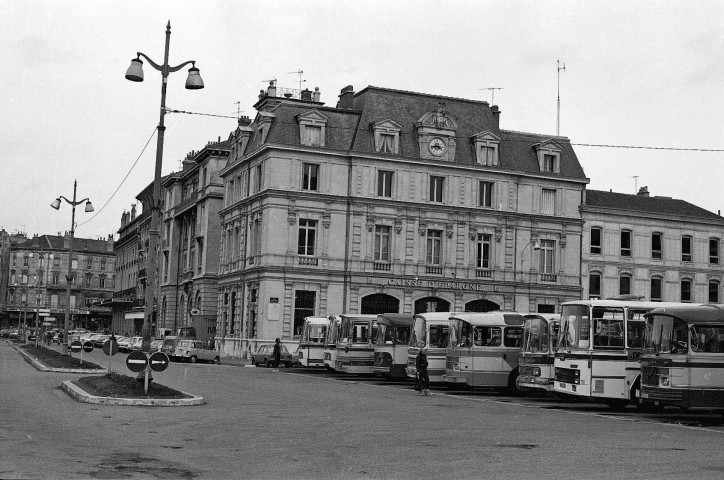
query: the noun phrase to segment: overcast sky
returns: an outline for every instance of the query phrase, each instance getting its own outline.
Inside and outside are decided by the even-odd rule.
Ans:
[[[273,1],[166,1],[0,0],[0,57],[3,68],[0,125],[0,229],[51,235],[70,228],[71,208],[65,202],[58,212],[48,206],[59,194],[72,199],[74,178],[78,180],[78,198],[90,197],[97,211],[92,215],[76,209],[77,237],[98,237],[117,232],[123,210],[129,210],[137,194],[153,180],[156,145],[155,136],[124,183],[120,185],[158,125],[161,75],[145,63],[143,84],[126,81],[123,73],[138,50],[162,64],[166,23],[171,22],[170,64],[175,65],[194,59],[207,88],[195,91],[184,90],[187,67],[169,77],[168,108],[233,118],[182,114],[167,114],[163,174],[179,170],[179,161],[191,150],[200,150],[208,141],[227,138],[236,125],[237,101],[243,115],[254,116],[259,92],[274,77],[280,87],[299,88],[299,75],[291,72],[302,70],[303,89],[319,87],[324,104],[334,107],[341,89],[351,84],[357,92],[368,85],[471,99],[492,101],[488,87],[494,87],[504,129],[555,135],[558,59],[566,70],[560,72],[561,134],[571,140],[590,183],[588,188],[630,193],[647,185],[651,194],[679,198],[715,212],[724,208],[724,152],[600,148],[574,144],[600,144],[667,148],[724,149],[724,1],[669,1],[347,1],[337,0]]]

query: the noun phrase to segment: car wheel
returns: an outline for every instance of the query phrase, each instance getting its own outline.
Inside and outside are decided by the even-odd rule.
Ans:
[[[213,364],[219,364],[220,362],[220,361],[219,357],[215,357],[212,361]]]
[[[196,363],[197,361],[197,357],[195,356],[191,356],[189,360],[190,360],[191,363]]]

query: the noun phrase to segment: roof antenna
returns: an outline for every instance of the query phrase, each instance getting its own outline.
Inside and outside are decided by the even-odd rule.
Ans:
[[[557,66],[558,86],[557,91],[558,89],[557,104],[557,114],[556,131],[556,135],[559,136],[560,134],[560,72],[562,69],[565,73],[566,68],[564,63],[562,67],[560,66],[560,62],[561,61],[557,60]]]
[[[495,90],[501,90],[504,88],[502,87],[489,87],[485,88],[482,88],[477,90],[490,90],[491,92],[491,105],[495,105],[494,98],[494,94]]]
[[[240,111],[241,113],[240,106],[240,101],[237,101],[233,103],[237,105],[237,121],[240,117]]]
[[[288,72],[286,73],[293,74],[298,74],[299,76],[299,89],[301,92],[302,88],[302,83],[305,82],[306,82],[306,80],[302,80],[302,75],[304,72],[300,69],[297,70],[299,71],[292,72]]]

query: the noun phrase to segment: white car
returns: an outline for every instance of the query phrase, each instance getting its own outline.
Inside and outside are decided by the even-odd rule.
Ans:
[[[125,352],[129,352],[131,351],[131,347],[137,340],[143,338],[141,337],[123,337],[123,339],[119,339],[118,342],[119,350]]]

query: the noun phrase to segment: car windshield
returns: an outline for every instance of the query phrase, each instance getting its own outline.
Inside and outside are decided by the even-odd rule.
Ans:
[[[587,305],[563,305],[561,313],[561,324],[558,339],[558,348],[571,349],[588,349],[590,345],[590,320]]]
[[[523,335],[523,351],[531,353],[546,353],[549,351],[548,347],[549,343],[548,338],[548,324],[546,320],[541,318],[526,318]]]

